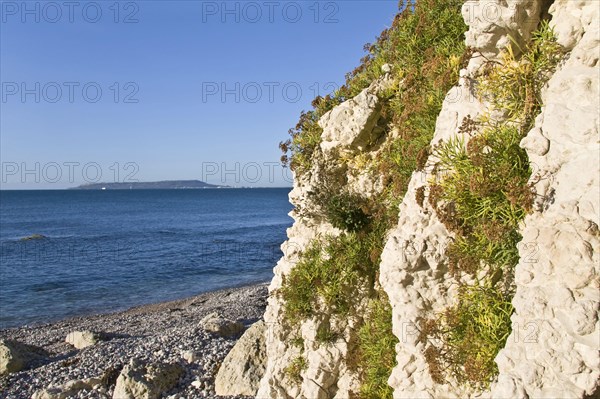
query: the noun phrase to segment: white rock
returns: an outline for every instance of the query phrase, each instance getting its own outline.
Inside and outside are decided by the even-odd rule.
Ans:
[[[59,387],[50,387],[42,390],[36,391],[32,397],[32,399],[64,399],[76,396],[82,391],[86,390],[90,391],[101,384],[101,379],[97,378],[88,378],[90,379],[78,380],[72,380]]]
[[[156,363],[148,364],[136,359],[132,359],[129,364],[125,366],[118,377],[113,395],[113,399],[158,399],[166,392],[174,387],[184,373],[183,368],[177,364],[168,364]]]
[[[201,381],[197,380],[196,380],[191,383],[192,386],[198,389],[201,389],[203,385]]]
[[[356,326],[357,320],[348,320],[344,325],[339,327],[341,339],[330,345],[316,345],[315,335],[320,324],[330,320],[308,321],[299,328],[305,342],[304,355],[307,360],[307,369],[302,372],[303,381],[299,384],[290,380],[286,374],[286,369],[302,352],[290,343],[290,336],[297,333],[289,330],[289,326],[281,322],[283,315],[282,301],[275,295],[271,295],[264,318],[266,326],[267,362],[264,376],[260,383],[256,398],[296,398],[305,397],[313,399],[332,398],[348,398],[349,392],[358,390],[357,374],[348,368],[344,360],[349,352],[349,344],[345,339]],[[374,82],[356,97],[345,102],[324,115],[318,122],[323,128],[321,148],[317,155],[320,161],[334,165],[339,163],[339,156],[362,153],[379,139],[385,130],[379,125],[381,105],[379,95],[394,82],[387,76]],[[289,196],[290,200],[297,208],[289,214],[296,221],[288,231],[288,240],[281,246],[284,256],[275,267],[275,275],[269,288],[271,294],[281,287],[283,279],[296,265],[299,255],[315,237],[330,235],[337,235],[341,232],[326,222],[302,214],[302,209],[313,207],[309,193],[323,185],[321,162],[314,162],[309,171],[301,176],[295,176],[294,187]],[[345,181],[348,188],[365,196],[373,195],[384,188],[378,176],[370,177],[359,173],[353,177],[338,175],[341,181]],[[367,293],[356,298],[359,312],[367,307]],[[355,170],[360,171],[358,165]]]
[[[101,340],[101,336],[94,332],[85,330],[87,331],[74,331],[69,333],[64,341],[72,345],[78,349],[82,349],[94,345]]]
[[[29,365],[33,361],[44,357],[48,354],[42,349],[31,345],[24,344],[20,342],[12,340],[6,340],[2,339],[0,342],[0,375],[2,375],[17,372],[22,370]]]
[[[193,351],[190,350],[182,352],[181,356],[185,361],[189,363],[193,363],[199,360],[199,357],[197,353]]]
[[[5,374],[16,372],[22,370],[26,364],[26,360],[22,353],[19,349],[18,345],[13,342],[2,340],[0,340],[0,375]]]
[[[531,38],[531,34],[539,24],[542,1],[538,0],[512,0],[508,2],[501,2],[493,0],[466,0],[462,7],[462,14],[465,22],[469,25],[469,29],[466,33],[466,45],[480,52],[485,57],[472,57],[468,70],[473,73],[479,68],[486,58],[493,59],[499,55],[502,50],[512,43],[511,38],[517,42],[516,51],[524,45]]]
[[[265,371],[266,356],[265,339],[266,327],[264,321],[259,321],[252,325],[242,336],[226,357],[220,367],[215,379],[215,391],[217,395],[227,396],[228,395],[245,395],[252,396],[256,395],[260,381]]]
[[[598,99],[600,91],[598,59],[600,48],[598,37],[599,21],[598,3],[594,1],[555,1],[549,11],[554,15],[551,23],[560,43],[572,51],[570,57],[552,77],[543,93],[544,108],[536,120],[536,126],[524,140],[523,145],[543,180],[535,184],[539,196],[552,196],[537,211],[526,217],[522,231],[521,260],[516,268],[516,275],[530,274],[529,278],[518,280],[514,300],[513,331],[499,357],[504,360],[499,364],[500,377],[491,394],[500,397],[518,386],[524,397],[559,397],[582,398],[597,394],[600,375],[600,328],[599,315],[600,238],[597,232],[600,210],[600,159]],[[542,146],[537,145],[541,133],[548,143]]]
[[[56,387],[48,387],[48,388],[41,390],[36,391],[32,396],[31,399],[62,399],[66,398],[66,396],[60,388]]]
[[[351,151],[356,152],[364,149],[369,143],[377,138],[373,135],[375,126],[380,116],[381,106],[378,94],[392,83],[391,79],[381,79],[374,82],[355,97],[344,102],[322,116],[318,123],[323,129],[321,147],[325,154],[335,148],[342,151]]]
[[[243,323],[225,318],[218,313],[214,312],[206,316],[201,320],[200,325],[208,332],[222,336],[226,337],[235,335],[243,331],[244,327]]]
[[[520,246],[521,261],[515,271],[517,293],[514,298],[513,333],[496,359],[500,373],[490,392],[477,393],[452,383],[436,384],[431,377],[414,322],[452,304],[456,297],[456,285],[449,276],[444,251],[451,236],[425,200],[423,208],[417,204],[415,192],[432,177],[427,171],[414,173],[400,208],[399,224],[390,232],[382,256],[379,281],[389,297],[392,306],[393,330],[400,342],[396,347],[397,364],[388,380],[396,398],[476,397],[481,398],[565,397],[582,398],[593,394],[600,376],[599,337],[600,238],[598,232],[600,208],[598,107],[599,89],[599,8],[596,0],[555,0],[549,11],[553,14],[552,24],[560,42],[571,51],[570,57],[550,81],[543,95],[544,108],[533,129],[521,143],[542,178],[535,186],[541,198],[553,197],[541,210],[526,218],[522,229],[523,243],[538,245],[533,259],[530,246]],[[321,347],[312,342],[318,324],[313,320],[303,322],[299,329],[305,344],[301,350],[290,343],[293,332],[283,322],[283,303],[278,295],[270,295],[265,315],[267,364],[257,394],[258,398],[348,398],[358,385],[354,374],[345,368],[344,361],[348,348],[344,341]],[[539,23],[541,11],[548,2],[540,0],[467,0],[462,7],[462,14],[469,27],[465,44],[477,51],[461,74],[459,84],[449,91],[437,121],[432,145],[456,135],[464,118],[469,114],[474,120],[486,110],[478,100],[472,85],[486,59],[494,61],[513,39],[521,46],[528,41]],[[362,154],[377,134],[376,125],[380,115],[379,90],[382,82],[374,82],[369,88],[325,114],[318,123],[323,129],[320,160],[340,164],[338,156]],[[287,231],[288,241],[281,247],[285,256],[277,263],[269,290],[274,294],[298,261],[298,256],[315,237],[340,233],[328,223],[305,216],[298,211],[311,206],[308,193],[322,185],[322,171],[315,162],[308,172],[294,178],[294,187],[289,196],[296,209],[290,213],[296,223]],[[366,196],[378,189],[377,181],[359,176],[339,176],[355,191]],[[300,354],[308,360],[300,384],[288,380],[285,369]],[[537,340],[530,339],[531,328],[536,328]]]
[[[398,397],[464,397],[469,396],[465,392],[450,385],[436,385],[430,377],[415,321],[427,316],[431,310],[440,311],[449,305],[456,291],[456,285],[447,270],[447,263],[443,254],[451,236],[428,202],[424,201],[422,206],[418,204],[416,196],[417,189],[436,177],[431,174],[430,167],[425,170],[414,173],[409,183],[407,192],[399,208],[399,218],[397,226],[390,232],[381,257],[379,282],[388,295],[392,308],[393,331],[400,341],[397,347],[396,359],[398,364],[392,371],[389,382]],[[469,80],[465,78],[459,80],[459,85],[451,89],[444,102],[436,123],[436,128],[432,144],[448,139],[458,134],[463,119],[469,115],[474,119],[485,111],[484,105],[477,100]],[[432,166],[435,162],[435,156],[431,156],[427,164]]]

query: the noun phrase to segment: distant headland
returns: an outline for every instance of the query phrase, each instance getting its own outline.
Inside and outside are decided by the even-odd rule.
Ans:
[[[231,188],[230,186],[222,185],[214,185],[198,180],[167,180],[169,181],[145,182],[131,182],[109,183],[96,183],[84,184],[70,189],[79,190],[118,190],[141,189],[204,189],[227,188]]]

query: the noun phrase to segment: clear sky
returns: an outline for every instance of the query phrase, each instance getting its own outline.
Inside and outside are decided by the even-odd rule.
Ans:
[[[364,54],[363,46],[390,25],[399,5],[397,0],[373,1],[128,1],[62,2],[1,1],[0,40],[0,131],[1,185],[2,189],[64,188],[87,182],[146,181],[177,179],[201,179],[210,183],[246,186],[291,186],[289,175],[277,164],[280,156],[278,145],[316,94],[325,94],[344,81],[344,74],[356,67]]]

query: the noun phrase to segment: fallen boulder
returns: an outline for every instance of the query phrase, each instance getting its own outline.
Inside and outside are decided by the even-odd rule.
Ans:
[[[201,320],[200,324],[202,328],[206,331],[223,337],[227,337],[235,335],[241,332],[244,328],[244,324],[240,322],[231,320],[226,318],[222,316],[218,313],[214,312],[206,316]]]
[[[102,340],[102,335],[91,331],[84,330],[86,331],[74,331],[69,333],[66,338],[65,341],[73,346],[78,349],[82,349],[93,345]]]
[[[16,341],[6,340],[0,340],[0,375],[12,373],[20,371],[27,367],[32,361],[44,357],[45,353],[43,349],[31,345],[27,345]]]
[[[265,371],[266,363],[266,324],[261,320],[253,325],[245,332],[225,358],[216,376],[215,383],[215,391],[217,395],[227,396],[230,395],[240,395],[255,396],[258,390],[260,381]]]
[[[136,359],[132,359],[129,364],[124,367],[117,380],[113,395],[113,399],[158,399],[166,392],[176,386],[184,372],[184,368],[177,364],[172,364],[156,363],[148,364]]]
[[[90,378],[82,380],[75,380],[69,381],[62,386],[52,387],[37,391],[33,394],[32,399],[67,399],[77,395],[82,391],[90,391],[100,387],[101,385],[101,379],[97,378]]]

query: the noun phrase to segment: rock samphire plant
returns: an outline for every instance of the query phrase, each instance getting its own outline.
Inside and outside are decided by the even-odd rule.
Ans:
[[[514,269],[519,260],[517,245],[520,241],[519,224],[532,209],[535,193],[529,181],[532,173],[527,154],[519,145],[520,141],[533,126],[535,118],[542,108],[541,91],[563,54],[546,21],[542,21],[528,46],[517,53],[511,46],[507,48],[497,63],[489,61],[479,79],[478,90],[480,97],[489,103],[491,112],[477,119],[465,118],[461,128],[462,135],[440,144],[433,150],[439,160],[437,167],[441,177],[430,184],[429,199],[438,216],[455,238],[446,250],[450,270],[459,284],[459,293],[456,303],[437,316],[421,323],[422,339],[427,343],[426,356],[432,376],[436,382],[443,383],[450,377],[461,383],[482,389],[488,388],[498,371],[494,358],[504,346],[511,331],[512,298],[514,294]],[[462,276],[469,276],[471,283],[465,283]],[[494,119],[490,116],[492,112],[503,117]]]

